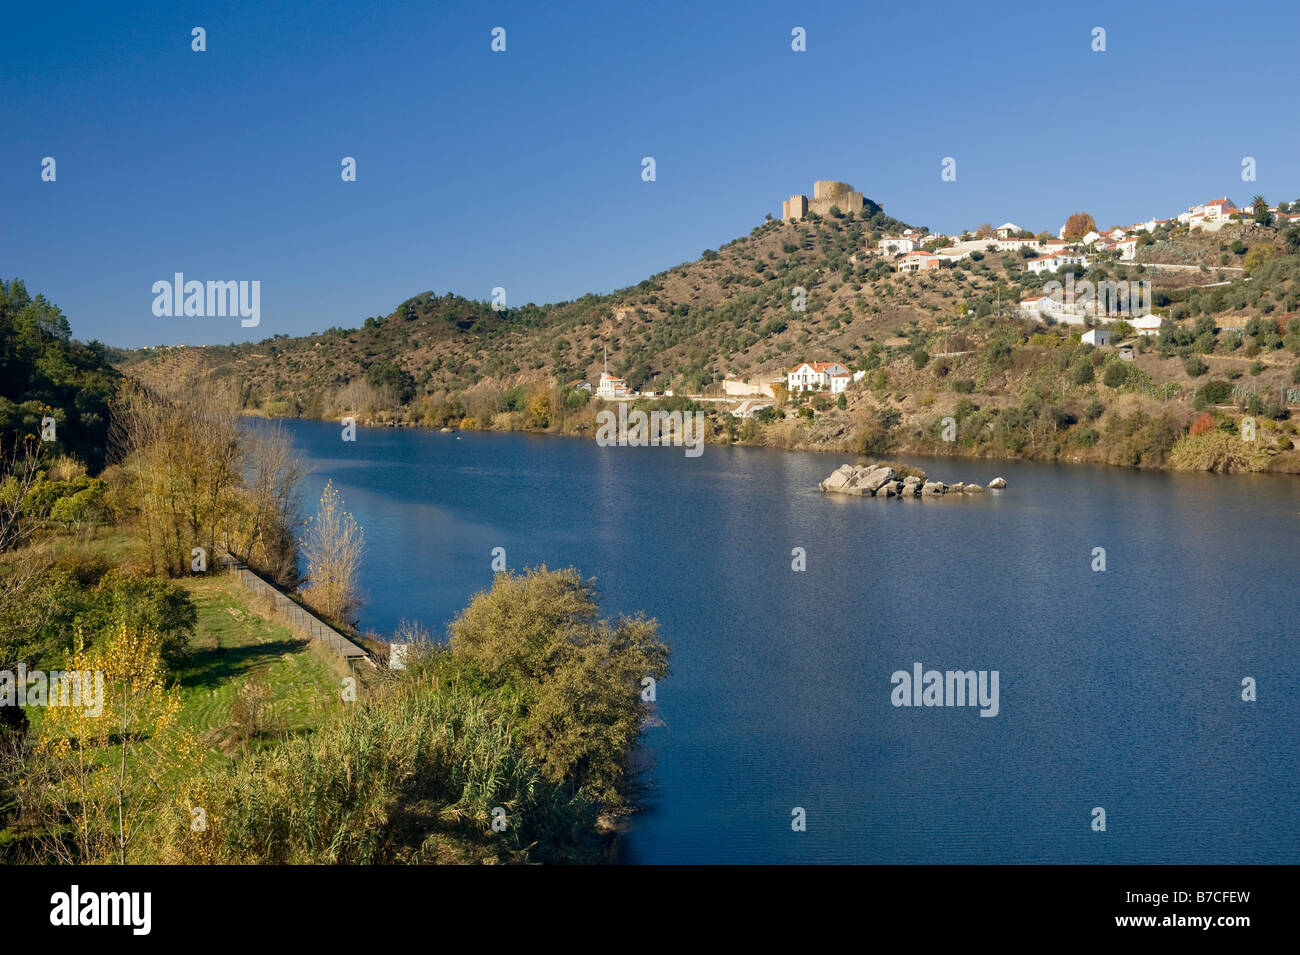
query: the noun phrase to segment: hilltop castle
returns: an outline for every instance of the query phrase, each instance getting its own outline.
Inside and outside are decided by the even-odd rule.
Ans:
[[[861,212],[864,207],[863,193],[853,191],[849,184],[836,181],[815,181],[812,199],[804,195],[793,195],[782,204],[782,219],[787,221],[800,219],[811,212],[823,216],[828,215],[832,206],[837,207],[842,213]]]

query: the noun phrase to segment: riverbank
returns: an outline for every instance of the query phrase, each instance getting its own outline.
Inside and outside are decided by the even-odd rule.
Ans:
[[[1191,425],[1178,423],[1192,412],[1182,409],[1173,411],[1160,402],[1129,395],[1117,410],[1115,444],[1095,443],[1087,448],[1045,439],[1022,447],[1017,453],[1004,446],[941,440],[914,418],[905,429],[901,421],[880,434],[879,408],[872,409],[873,416],[825,415],[809,420],[781,420],[765,423],[705,410],[711,426],[704,437],[707,444],[843,455],[876,460],[896,455],[970,460],[1097,465],[1160,471],[1202,471],[1225,474],[1249,473],[1300,474],[1300,454],[1289,437],[1262,424],[1257,435],[1253,468],[1232,456],[1232,442],[1213,453],[1171,455],[1190,434]],[[411,429],[445,433],[457,431],[564,436],[594,440],[597,430],[594,409],[589,419],[566,419],[565,426],[530,426],[518,415],[500,415],[490,423],[466,420],[454,428],[422,424],[391,415],[359,419],[356,423],[364,427]],[[941,426],[950,417],[956,426],[962,420],[956,415],[946,416],[928,415]],[[302,417],[285,420],[336,421],[343,427],[340,419]],[[244,411],[246,417],[268,418],[255,411]],[[650,410],[656,403],[652,400],[636,405]]]

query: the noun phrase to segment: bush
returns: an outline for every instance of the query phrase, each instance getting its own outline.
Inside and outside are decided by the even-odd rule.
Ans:
[[[1107,387],[1114,388],[1118,388],[1126,382],[1128,377],[1128,365],[1121,361],[1115,361],[1108,364],[1103,374],[1103,382]]]
[[[958,379],[953,382],[953,389],[956,393],[963,394],[969,394],[973,393],[975,386],[975,382],[970,379]],[[1300,376],[1300,366],[1297,369],[1297,375]]]
[[[1220,405],[1230,403],[1233,393],[1232,386],[1229,382],[1221,380],[1211,380],[1201,387],[1196,393],[1196,406],[1200,408],[1209,405]]]
[[[1263,471],[1268,467],[1269,457],[1258,442],[1248,442],[1235,435],[1217,430],[1203,434],[1184,436],[1169,453],[1169,464],[1178,469],[1217,472]]]
[[[1184,369],[1189,376],[1198,377],[1207,373],[1209,369],[1207,364],[1198,356],[1193,355],[1187,358],[1184,363]]]

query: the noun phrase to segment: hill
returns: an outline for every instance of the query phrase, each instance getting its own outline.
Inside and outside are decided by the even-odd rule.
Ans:
[[[875,254],[876,240],[908,227],[868,200],[862,213],[765,222],[743,237],[610,295],[588,295],[571,302],[495,310],[486,303],[426,291],[356,328],[195,350],[210,369],[237,382],[247,412],[333,418],[349,412],[365,420],[398,424],[590,432],[592,416],[587,394],[565,387],[573,379],[596,380],[607,348],[610,370],[626,379],[629,389],[717,397],[723,377],[771,379],[803,360],[836,360],[864,374],[840,402],[778,396],[778,408],[755,421],[713,413],[715,436],[771,446],[846,450],[1005,455],[1165,466],[1167,454],[1209,404],[1216,429],[1233,430],[1242,412],[1262,415],[1271,468],[1296,469],[1287,388],[1295,383],[1300,327],[1291,328],[1300,274],[1300,232],[1237,222],[1212,235],[1167,225],[1140,239],[1135,260],[1122,262],[1114,252],[1092,257],[1085,278],[1150,282],[1154,308],[1169,324],[1157,341],[1140,340],[1121,369],[1117,352],[1080,343],[1079,329],[1016,311],[1021,299],[1082,268],[1068,266],[1054,274],[1025,271],[1026,254],[985,250],[926,272],[898,273],[891,257]],[[122,366],[143,375],[164,373],[176,349],[133,354]],[[956,440],[939,438],[943,417],[959,421]],[[793,307],[802,288],[807,308]]]

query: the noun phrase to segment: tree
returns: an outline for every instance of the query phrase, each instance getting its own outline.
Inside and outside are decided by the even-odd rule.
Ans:
[[[87,651],[78,647],[69,663],[68,672],[102,674],[102,698],[89,679],[74,691],[71,683],[52,688],[23,786],[23,810],[37,834],[36,840],[49,855],[65,863],[126,862],[137,837],[177,792],[166,785],[166,777],[183,777],[195,771],[205,755],[196,738],[178,723],[181,701],[178,689],[166,687],[161,636],[151,627],[135,628],[120,618],[104,641]]]
[[[490,591],[478,593],[450,627],[452,657],[489,686],[508,690],[525,710],[524,747],[553,782],[566,779],[610,808],[623,806],[628,795],[625,760],[641,733],[645,680],[658,681],[667,674],[668,647],[659,639],[657,622],[640,616],[609,621],[599,619],[593,581],[583,579],[574,568],[549,572],[544,565],[521,574],[499,573]]]
[[[120,464],[122,477],[130,486],[130,501],[141,517],[141,527],[154,569],[176,577],[189,571],[193,548],[202,546],[213,559],[218,541],[228,542],[230,524],[243,484],[241,469],[243,458],[236,397],[228,385],[201,371],[192,357],[162,370],[153,384],[129,380],[123,382],[114,406],[111,436],[113,461]]]
[[[1268,203],[1262,195],[1256,195],[1253,200],[1252,205],[1252,213],[1257,223],[1267,226],[1272,224],[1272,215],[1269,209]]]
[[[307,587],[305,593],[312,605],[325,616],[339,623],[351,624],[356,610],[361,603],[359,586],[361,563],[364,552],[364,534],[352,515],[343,508],[343,500],[331,480],[323,490],[316,515],[308,520],[306,532],[300,543],[307,565]]]
[[[1090,232],[1097,231],[1096,223],[1091,215],[1083,212],[1075,212],[1067,220],[1062,236],[1066,241],[1077,241]]]
[[[232,534],[229,549],[238,554],[250,565],[267,573],[280,585],[291,586],[297,583],[296,531],[300,522],[298,515],[298,491],[305,467],[282,424],[277,421],[258,425],[245,431],[247,493],[243,502],[242,517]]]

